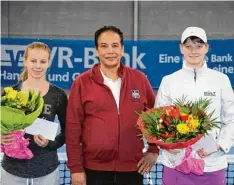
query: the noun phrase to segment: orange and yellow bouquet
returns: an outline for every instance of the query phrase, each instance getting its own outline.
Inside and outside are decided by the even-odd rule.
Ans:
[[[173,105],[169,106],[162,107],[150,109],[149,108],[146,112],[138,113],[139,117],[137,123],[138,128],[141,130],[142,134],[146,139],[150,143],[154,143],[161,148],[168,149],[185,148],[195,143],[210,130],[215,127],[219,127],[215,117],[213,120],[212,117],[214,111],[207,115],[207,109],[211,103],[211,100],[205,99],[200,99],[194,102],[186,101],[186,97],[182,97],[182,99],[177,99]]]

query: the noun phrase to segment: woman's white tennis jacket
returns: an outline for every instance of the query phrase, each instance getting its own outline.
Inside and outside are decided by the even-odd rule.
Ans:
[[[213,129],[209,134],[212,135],[216,142],[220,145],[222,149],[204,158],[205,163],[205,167],[204,171],[209,172],[216,171],[227,167],[227,160],[224,153],[228,153],[230,149],[234,143],[234,95],[232,87],[228,76],[222,73],[208,68],[206,62],[205,62],[202,68],[196,69],[189,68],[183,63],[182,69],[164,77],[163,78],[156,98],[155,107],[170,105],[178,98],[182,98],[183,95],[187,96],[187,100],[197,100],[202,97],[203,98],[212,98],[212,103],[208,110],[208,114],[214,110],[215,110],[213,117],[216,117],[221,121],[225,123],[225,125],[223,125],[221,130],[217,128]],[[175,161],[182,160],[181,156],[177,155],[177,157],[162,149],[162,164],[173,169],[176,165]],[[195,158],[200,158],[195,151],[193,153]]]

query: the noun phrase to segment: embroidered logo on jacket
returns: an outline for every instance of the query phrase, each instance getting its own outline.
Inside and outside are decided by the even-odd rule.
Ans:
[[[214,92],[206,91],[205,93],[204,91],[204,96],[216,96],[216,92]]]
[[[132,97],[136,99],[139,99],[140,97],[139,90],[132,90]]]

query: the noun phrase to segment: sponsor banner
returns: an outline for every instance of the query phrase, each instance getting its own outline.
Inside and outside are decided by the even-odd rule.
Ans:
[[[47,79],[54,84],[62,88],[68,89],[71,87],[72,83],[77,76],[83,72],[91,68],[94,64],[99,62],[95,52],[94,41],[86,40],[39,39],[11,38],[1,38],[1,82],[2,86],[14,85],[18,80],[19,75],[22,71],[24,50],[29,43],[36,41],[47,43],[51,50],[51,60],[50,67],[47,74]],[[180,52],[179,45],[179,40],[163,40],[157,41],[153,40],[131,41],[124,41],[124,46],[125,52],[122,61],[127,66],[138,69],[146,74],[153,88],[158,88],[163,76],[167,75],[181,68],[182,66],[183,58]],[[233,88],[234,86],[234,48],[234,39],[222,39],[218,40],[209,40],[210,49],[207,55],[207,62],[209,67],[224,73],[228,75]]]

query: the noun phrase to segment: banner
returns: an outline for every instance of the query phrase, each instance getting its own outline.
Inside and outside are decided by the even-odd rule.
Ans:
[[[54,84],[62,88],[68,89],[71,87],[72,83],[77,76],[83,72],[91,68],[95,63],[99,62],[95,54],[94,41],[86,40],[39,39],[9,38],[1,38],[1,82],[2,86],[13,85],[17,83],[19,75],[22,71],[23,63],[23,56],[25,47],[30,43],[36,41],[47,43],[51,50],[51,64],[47,75],[47,79]],[[140,41],[125,41],[124,46],[125,52],[122,61],[125,65],[139,70],[146,74],[153,88],[158,88],[161,82],[163,76],[170,74],[181,68],[183,59],[179,47],[179,40],[162,40],[158,41],[154,40],[142,40]],[[218,40],[208,40],[210,47],[207,57],[208,66],[211,68],[227,74],[231,82],[233,88],[234,86],[234,48],[234,39],[222,39]]]

